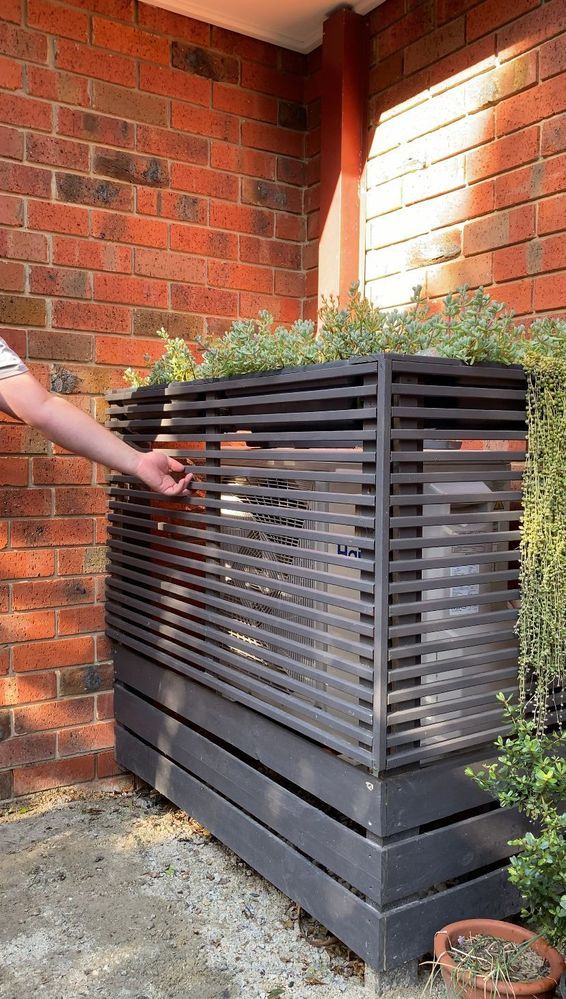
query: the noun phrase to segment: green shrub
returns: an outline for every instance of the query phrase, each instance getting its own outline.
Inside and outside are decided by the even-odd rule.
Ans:
[[[524,901],[523,916],[552,944],[560,950],[566,946],[566,893],[564,879],[566,868],[566,814],[561,812],[566,796],[566,732],[538,733],[534,719],[525,717],[521,706],[513,704],[500,693],[498,697],[503,706],[505,719],[512,729],[507,737],[500,736],[496,742],[498,757],[495,762],[484,764],[477,772],[469,768],[465,771],[484,790],[496,797],[502,807],[517,807],[536,827],[522,837],[509,843],[520,851],[510,860],[509,879],[516,886]]]
[[[225,335],[198,346],[203,350],[203,361],[198,365],[184,339],[170,339],[163,329],[158,334],[165,342],[165,352],[144,377],[129,368],[125,374],[126,381],[134,387],[200,378],[227,377],[291,366],[319,363],[384,352],[407,354],[426,354],[462,360],[467,364],[486,363],[520,364],[531,353],[566,357],[566,321],[547,319],[533,323],[529,331],[515,323],[513,314],[481,289],[471,294],[465,286],[445,299],[441,311],[435,311],[423,300],[421,287],[414,287],[412,305],[406,311],[381,309],[362,296],[357,283],[350,290],[346,305],[342,307],[333,296],[325,300],[320,311],[319,333],[315,336],[314,323],[297,320],[290,328],[280,325],[274,327],[272,316],[263,310],[256,319],[234,321]]]

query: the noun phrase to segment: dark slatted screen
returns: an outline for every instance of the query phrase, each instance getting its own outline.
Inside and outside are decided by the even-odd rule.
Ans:
[[[108,627],[111,638],[374,770],[425,763],[492,739],[498,723],[493,694],[514,686],[516,663],[517,548],[522,451],[508,450],[524,439],[524,385],[521,373],[512,369],[473,368],[429,358],[380,358],[214,382],[202,382],[114,394],[110,407],[111,426],[137,446],[164,446],[170,454],[197,462],[198,480],[190,502],[165,502],[123,476],[113,481],[110,504],[111,563],[108,590]]]
[[[386,753],[388,767],[432,761],[455,751],[473,747],[497,737],[500,717],[494,696],[498,690],[511,691],[516,686],[517,642],[514,632],[518,594],[518,567],[520,484],[525,454],[525,384],[520,369],[471,367],[421,358],[392,361],[391,418],[388,670]]]

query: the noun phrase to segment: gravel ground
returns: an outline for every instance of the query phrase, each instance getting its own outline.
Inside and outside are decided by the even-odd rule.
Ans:
[[[75,791],[46,794],[6,807],[0,815],[0,999],[23,999],[35,993],[42,999],[78,999],[84,997],[111,999],[337,999],[369,999],[379,993],[364,983],[364,967],[356,958],[191,819],[152,792],[106,794]],[[413,984],[387,984],[380,994],[391,999],[421,999],[427,975]],[[444,993],[435,989],[432,995],[437,999]]]

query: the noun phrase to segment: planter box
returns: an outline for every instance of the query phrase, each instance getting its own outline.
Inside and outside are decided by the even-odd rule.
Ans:
[[[430,949],[435,929],[464,915],[502,917],[517,909],[517,897],[506,881],[507,840],[522,833],[522,819],[499,808],[462,773],[468,763],[485,757],[502,724],[494,693],[515,688],[520,490],[525,434],[525,381],[520,368],[478,367],[426,357],[381,356],[231,379],[195,382],[111,394],[110,425],[136,446],[158,445],[198,463],[199,480],[189,502],[166,502],[121,476],[111,486],[108,632],[115,650],[118,760],[200,820],[247,862],[317,918],[377,970],[393,967]]]

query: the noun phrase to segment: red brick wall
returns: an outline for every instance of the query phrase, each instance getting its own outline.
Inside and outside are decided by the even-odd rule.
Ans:
[[[22,354],[41,381],[65,392],[73,403],[103,419],[102,392],[122,384],[122,370],[160,352],[157,327],[188,337],[225,330],[232,319],[268,308],[286,322],[303,315],[306,293],[302,254],[307,229],[303,209],[307,162],[315,154],[305,146],[307,58],[130,0],[1,0],[0,19],[0,334]],[[62,454],[36,433],[6,421],[0,429],[0,797],[113,774],[111,667],[103,634],[104,490],[97,488],[91,463]],[[308,295],[315,295],[315,257],[310,255]]]
[[[375,300],[385,306],[407,303],[414,284],[421,284],[430,298],[442,296],[464,282],[473,287],[484,285],[497,299],[507,302],[522,316],[566,311],[566,158],[564,154],[566,134],[566,7],[563,0],[482,0],[425,0],[388,0],[371,14],[372,62],[370,85],[370,154],[367,171],[366,287]]]

